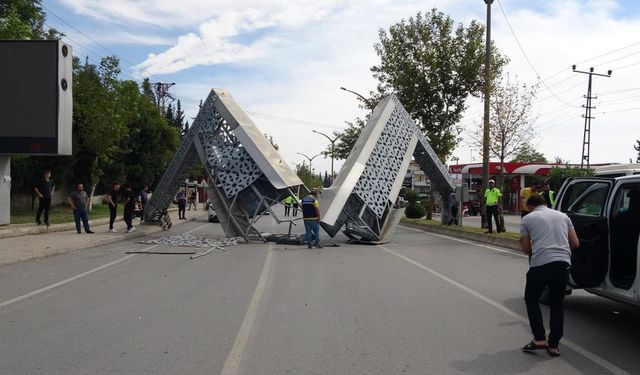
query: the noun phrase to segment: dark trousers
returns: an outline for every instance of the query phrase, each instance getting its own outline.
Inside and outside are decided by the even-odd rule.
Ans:
[[[305,240],[309,247],[310,246],[315,245],[319,245],[319,220],[304,220],[305,228]]]
[[[85,232],[90,232],[90,229],[88,219],[88,214],[86,210],[80,210],[76,209],[75,211],[74,209],[74,215],[75,225],[78,233],[82,232],[81,231],[81,227],[80,225],[81,221],[84,228]]]
[[[496,229],[499,229],[498,206],[496,205],[488,205],[486,206],[487,218],[488,230],[489,232],[493,232],[492,220],[492,216],[494,218],[496,225]]]
[[[185,218],[186,202],[187,201],[180,201],[179,199],[178,204],[178,210],[180,220]]]
[[[133,217],[133,208],[127,208],[125,205],[124,214],[124,220],[127,226],[127,230],[129,230],[133,227],[132,223]]]
[[[545,332],[542,314],[539,304],[539,300],[546,287],[549,287],[550,297],[550,332],[548,340],[548,346],[554,348],[558,347],[559,342],[563,335],[563,328],[564,318],[563,305],[566,287],[568,280],[570,266],[567,262],[558,261],[535,267],[530,268],[526,276],[525,299],[531,330],[535,340],[540,341],[545,341]]]
[[[295,217],[297,216],[298,208],[299,207],[298,204],[294,204],[293,207],[293,216]]]
[[[458,225],[458,217],[457,219],[459,209],[458,206],[459,205],[455,205],[450,207],[450,217],[449,222],[448,224],[450,225],[454,223],[457,225]]]
[[[285,204],[284,212],[284,216],[289,216],[290,214],[291,206],[289,204]]]
[[[39,205],[36,216],[36,221],[39,225],[41,223],[40,218],[43,212],[44,212],[44,223],[47,224],[49,223],[49,214],[51,202],[51,198],[49,197],[42,197],[44,198],[39,198]]]
[[[109,205],[110,214],[109,227],[110,230],[113,229],[113,225],[115,221],[116,218],[117,206],[118,205],[114,206]]]

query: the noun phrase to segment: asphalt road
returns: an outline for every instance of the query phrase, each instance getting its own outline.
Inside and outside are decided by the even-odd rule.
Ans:
[[[522,298],[526,258],[509,250],[480,245],[400,227],[390,243],[382,246],[346,245],[310,250],[302,247],[267,244],[239,245],[192,260],[188,255],[125,255],[127,250],[184,251],[190,248],[147,245],[125,242],[42,260],[0,267],[0,374],[464,374],[640,374],[640,310],[579,291],[566,300],[565,340],[561,343],[562,357],[551,359],[546,353],[524,354],[519,348],[531,339]],[[184,224],[175,230],[213,238],[222,236],[219,225],[200,222]]]

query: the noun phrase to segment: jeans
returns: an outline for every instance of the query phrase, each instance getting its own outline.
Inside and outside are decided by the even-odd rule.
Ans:
[[[39,205],[36,216],[36,221],[39,225],[41,223],[40,218],[42,213],[44,212],[44,223],[47,224],[49,223],[49,214],[51,202],[51,198],[49,197],[41,197],[43,198],[39,198]]]
[[[86,233],[90,232],[90,229],[88,219],[88,212],[85,210],[79,210],[77,209],[73,211],[74,213],[74,218],[77,232],[79,233],[81,232],[81,228],[80,224],[81,220],[85,231]]]
[[[496,205],[488,205],[486,206],[487,218],[488,230],[489,232],[493,232],[492,221],[492,217],[494,217],[496,225],[496,229],[498,230],[499,229],[498,206]]]
[[[554,348],[558,347],[559,342],[563,335],[563,328],[564,318],[563,305],[566,287],[568,280],[570,265],[562,261],[558,261],[535,267],[531,267],[527,273],[526,278],[525,299],[531,330],[535,340],[540,341],[545,341],[545,332],[541,310],[539,304],[539,299],[547,286],[549,288],[550,296],[550,332],[548,342],[548,346]]]
[[[186,201],[180,200],[178,200],[178,208],[179,218],[184,219],[185,217],[185,215]]]
[[[127,208],[125,205],[124,214],[124,220],[127,226],[127,230],[129,230],[133,227],[132,223],[133,217],[133,208]]]
[[[315,245],[319,245],[319,220],[304,220],[306,234],[305,232],[305,242],[310,246]]]
[[[109,205],[110,214],[109,227],[110,230],[113,229],[113,225],[115,221],[116,218],[117,206],[118,205],[114,206]]]

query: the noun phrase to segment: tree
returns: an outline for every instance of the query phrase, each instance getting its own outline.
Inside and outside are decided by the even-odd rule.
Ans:
[[[483,86],[484,26],[475,20],[471,21],[467,27],[461,24],[455,26],[452,18],[434,9],[425,14],[419,13],[414,17],[391,26],[388,31],[381,29],[379,33],[380,42],[375,44],[375,49],[380,59],[380,64],[371,68],[374,77],[378,80],[377,93],[371,94],[378,99],[393,91],[422,130],[436,153],[442,160],[446,160],[459,141],[460,126],[458,125],[466,108],[466,100],[470,95],[477,96],[481,95]],[[492,46],[492,78],[499,74],[507,59],[499,54],[496,48]]]
[[[500,172],[496,185],[499,189],[504,191],[505,161],[519,153],[524,146],[531,148],[528,144],[534,135],[531,114],[532,104],[538,85],[531,86],[521,85],[517,78],[512,81],[508,73],[499,77],[493,86],[490,103],[491,108],[489,148],[489,156],[499,159],[500,165]],[[478,149],[483,149],[484,145],[483,131],[484,125],[480,123],[472,134],[473,141]],[[498,231],[503,230],[504,220],[503,216],[502,205],[498,205],[499,225]]]
[[[557,165],[564,164],[566,165],[570,163],[570,161],[569,160],[565,160],[561,157],[559,156],[555,156],[554,159],[553,164],[559,164]]]
[[[0,39],[58,39],[63,35],[54,29],[45,29],[44,27],[46,16],[41,7],[41,0],[12,0],[0,2]]]
[[[334,153],[334,159],[343,160],[347,158],[360,135],[366,121],[358,117],[354,122],[345,122],[348,126],[341,132],[334,131],[333,135],[340,138],[335,142]],[[330,143],[322,153],[324,157],[330,157],[332,152]]]
[[[511,161],[513,162],[532,163],[540,163],[544,164],[548,163],[547,158],[541,153],[536,151],[529,143],[524,143],[518,151],[518,152],[515,156]]]
[[[523,151],[525,154],[535,152],[529,143],[534,134],[531,115],[532,101],[535,97],[537,86],[521,85],[516,78],[513,82],[507,74],[502,76],[493,87],[491,104],[490,135],[489,146],[490,156],[499,160],[502,167],[506,159],[514,157]],[[483,124],[479,125],[472,134],[474,146],[482,148]],[[502,186],[500,180],[497,186]]]
[[[637,140],[637,145],[634,146],[634,148],[638,153],[636,161],[636,163],[640,163],[640,140]]]
[[[557,191],[561,187],[565,180],[571,177],[575,177],[594,176],[594,169],[583,169],[579,167],[572,167],[566,166],[564,167],[555,167],[551,168],[548,178],[550,183],[551,189]]]
[[[316,187],[322,187],[322,179],[320,178],[312,172],[307,164],[303,162],[302,164],[296,164],[296,174],[302,181],[307,188],[312,189]]]

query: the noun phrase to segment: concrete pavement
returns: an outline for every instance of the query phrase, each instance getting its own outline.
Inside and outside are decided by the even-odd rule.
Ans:
[[[343,244],[340,248],[308,249],[304,247],[267,244],[242,244],[191,261],[187,255],[125,255],[126,251],[146,247],[136,241],[126,241],[33,262],[0,267],[0,373],[15,374],[222,374],[226,375],[283,374],[462,374],[487,375],[502,374],[626,375],[640,373],[640,363],[636,359],[640,344],[636,333],[640,328],[639,310],[578,291],[566,300],[565,339],[561,342],[562,357],[550,358],[546,353],[524,354],[519,348],[531,339],[522,295],[527,264],[526,256],[510,250],[400,227],[388,245],[376,246]],[[198,219],[169,232],[211,237],[220,236],[220,226]]]
[[[46,226],[26,225],[13,225],[0,229],[0,232],[4,231],[6,237],[0,237],[0,265],[9,264],[23,261],[43,258],[107,244],[113,243],[127,239],[140,237],[161,231],[160,225],[154,224],[148,224],[138,225],[139,219],[134,219],[135,232],[126,233],[126,226],[120,217],[113,227],[118,231],[114,233],[108,232],[108,219],[91,220],[91,228],[94,234],[85,234],[83,229],[82,235],[76,233],[75,223],[69,223],[53,225],[47,230]],[[174,226],[182,224],[186,220],[178,220],[177,210],[170,210],[169,214]],[[207,214],[207,211],[188,211],[188,221]]]

